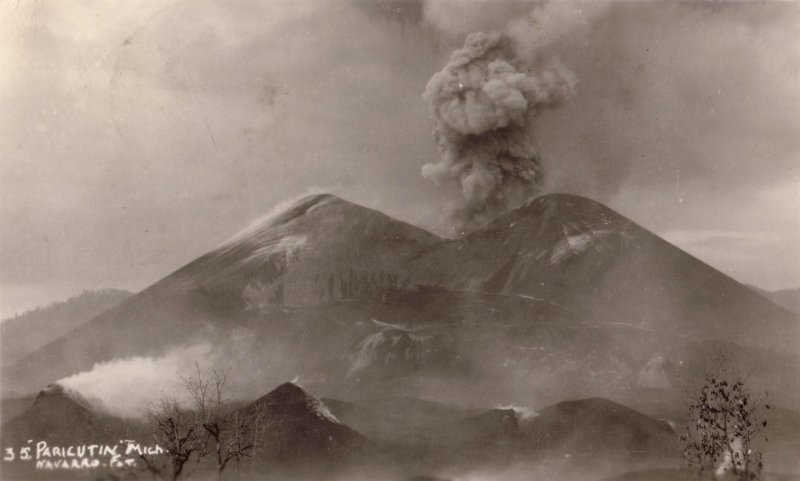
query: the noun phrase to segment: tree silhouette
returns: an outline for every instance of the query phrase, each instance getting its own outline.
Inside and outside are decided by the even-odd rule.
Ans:
[[[690,415],[685,434],[681,437],[684,444],[683,457],[689,468],[698,471],[701,475],[713,471],[719,476],[725,475],[744,481],[756,480],[763,469],[762,454],[753,446],[754,442],[767,426],[767,422],[761,415],[762,402],[751,395],[746,388],[745,380],[741,374],[723,367],[712,373],[706,374],[704,382],[690,404]],[[764,409],[769,409],[769,404],[763,404]]]
[[[214,368],[204,372],[197,364],[194,374],[184,380],[184,386],[192,402],[192,410],[196,418],[196,424],[202,433],[198,435],[200,442],[199,459],[211,455],[216,465],[218,478],[221,479],[224,470],[232,460],[238,461],[251,455],[255,444],[253,434],[256,425],[259,421],[243,414],[240,410],[232,409],[226,395],[226,387],[229,371]]]
[[[159,401],[149,410],[148,415],[154,429],[154,436],[158,444],[164,448],[169,461],[168,469],[164,470],[158,466],[155,457],[140,455],[145,464],[147,471],[164,479],[177,480],[183,471],[185,465],[199,448],[197,427],[192,417],[181,405],[176,399],[166,398]]]

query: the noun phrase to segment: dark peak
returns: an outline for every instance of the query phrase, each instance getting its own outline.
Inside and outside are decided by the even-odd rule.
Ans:
[[[44,398],[61,397],[69,398],[72,391],[57,383],[53,383],[48,385],[47,387],[39,392],[36,397],[37,401]]]
[[[46,388],[39,392],[37,396],[37,399],[49,396],[54,396],[63,395],[65,392],[65,388],[61,385],[57,383],[52,383],[54,384],[49,384]]]
[[[43,390],[38,393],[34,402],[34,406],[39,405],[72,405],[86,411],[92,411],[92,406],[87,399],[82,396],[79,392],[65,387],[58,383],[54,383],[49,385]]]
[[[300,387],[293,383],[288,382],[283,384],[282,384],[261,398],[261,400],[271,404],[305,404],[314,399],[310,395]]]
[[[468,235],[467,239],[477,239],[486,237],[495,239],[499,236],[532,236],[559,241],[570,235],[580,235],[586,233],[593,235],[598,232],[626,229],[631,223],[628,219],[606,206],[588,198],[570,194],[554,193],[538,197],[496,218],[483,227]]]
[[[589,198],[574,194],[560,193],[550,193],[542,195],[531,200],[527,204],[529,205],[533,203],[550,204],[579,205],[579,204],[600,205],[599,203]]]
[[[258,236],[260,232],[268,231],[272,228],[282,226],[302,217],[315,207],[328,204],[333,205],[350,203],[330,194],[312,194],[301,198],[292,202],[285,201],[276,205],[266,214],[260,218],[255,220],[247,227],[240,231],[224,242],[221,247],[228,248],[243,240],[254,236]]]
[[[267,394],[258,399],[254,404],[264,406],[270,409],[276,409],[282,412],[290,412],[294,415],[312,415],[322,420],[339,424],[340,423],[322,402],[310,395],[296,384],[290,382],[282,384]]]
[[[555,404],[548,408],[565,415],[590,416],[598,416],[603,419],[606,416],[612,416],[618,419],[623,419],[627,422],[632,423],[646,423],[661,424],[660,422],[642,413],[631,408],[608,399],[597,397],[593,397],[579,400],[565,401]]]
[[[290,205],[284,210],[278,213],[271,220],[270,225],[280,225],[302,216],[316,206],[327,204],[349,204],[349,202],[343,200],[331,194],[314,194],[303,197]]]
[[[332,238],[331,229],[342,229],[338,233],[340,237],[363,235],[396,240],[420,242],[434,242],[437,237],[422,229],[395,219],[379,211],[340,198],[331,194],[312,194],[291,202],[284,202],[277,205],[268,213],[222,243],[218,249],[222,252],[227,252],[247,244],[255,245],[264,242],[274,242],[276,238],[291,234],[302,235],[313,233],[316,237]]]
[[[607,214],[614,212],[606,206],[598,202],[588,198],[572,194],[558,193],[551,193],[536,198],[530,201],[518,210],[525,213],[530,211],[562,214],[569,213],[573,213],[581,215],[591,215],[601,213]]]

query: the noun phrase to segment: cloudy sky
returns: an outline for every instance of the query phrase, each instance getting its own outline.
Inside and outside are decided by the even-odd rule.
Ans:
[[[577,76],[576,95],[562,107],[540,115],[535,135],[546,165],[546,191],[567,191],[599,200],[740,281],[774,289],[800,285],[800,3],[648,2],[541,4],[527,1],[425,0],[391,1],[173,0],[0,0],[0,313],[2,317],[88,289],[111,287],[139,290],[214,247],[283,200],[311,191],[328,191],[440,233],[447,233],[441,211],[453,193],[421,177],[420,168],[438,157],[422,92],[426,83],[472,30],[505,30],[517,18],[536,18],[527,25],[548,36],[547,54],[556,57]]]

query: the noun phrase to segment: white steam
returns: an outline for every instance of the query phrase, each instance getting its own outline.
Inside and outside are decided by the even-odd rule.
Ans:
[[[126,418],[140,417],[155,400],[169,396],[179,397],[183,393],[181,379],[193,370],[196,363],[202,367],[209,365],[212,350],[210,344],[205,343],[187,347],[179,347],[160,357],[135,357],[98,363],[90,370],[67,377],[58,381],[60,385],[78,392],[88,399],[98,399],[109,413]]]
[[[334,190],[338,189],[338,187],[327,187],[311,186],[304,192],[298,195],[293,196],[276,204],[265,214],[253,220],[243,229],[221,243],[216,249],[228,247],[241,241],[259,230],[269,226],[275,219],[302,199],[312,195],[329,193]]]
[[[526,421],[535,418],[540,414],[531,408],[523,406],[509,405],[499,405],[495,407],[496,409],[507,410],[509,409],[514,411],[518,421]]]

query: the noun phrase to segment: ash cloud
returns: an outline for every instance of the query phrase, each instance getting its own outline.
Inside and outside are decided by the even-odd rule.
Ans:
[[[483,20],[484,25],[491,27],[504,24],[502,31],[472,33],[467,36],[463,47],[453,52],[447,64],[428,81],[423,97],[428,103],[434,137],[440,153],[440,161],[423,166],[422,175],[440,185],[454,184],[460,188],[460,195],[447,207],[447,214],[454,227],[465,232],[479,227],[498,215],[525,202],[540,191],[544,175],[540,153],[535,143],[535,120],[544,110],[556,108],[574,95],[577,77],[547,50],[547,46],[578,25],[587,22],[601,10],[599,5],[584,8],[570,2],[539,4],[513,2]],[[458,23],[448,22],[440,2],[434,2],[425,9],[430,20],[453,34],[461,27],[481,24],[478,12],[487,10],[482,2],[467,2],[466,8],[457,9]],[[527,13],[518,15],[524,7]]]

